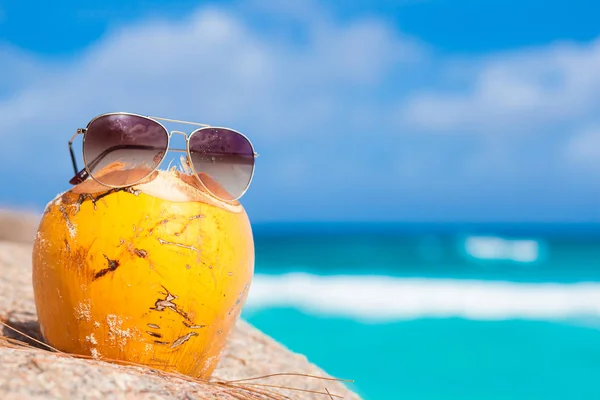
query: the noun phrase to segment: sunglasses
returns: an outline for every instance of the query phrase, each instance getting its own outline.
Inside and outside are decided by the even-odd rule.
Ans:
[[[249,139],[242,134],[229,128],[215,127],[205,124],[120,112],[99,115],[90,121],[86,128],[79,128],[68,143],[75,175],[69,182],[75,186],[90,177],[102,185],[113,188],[120,188],[137,184],[155,172],[166,156],[168,150],[187,154],[187,164],[202,187],[215,197],[224,200],[238,200],[247,191],[254,173],[255,160],[257,156]],[[72,144],[75,138],[83,134],[83,158],[85,166],[83,170],[78,170]],[[164,121],[193,125],[201,127],[188,134],[180,131],[169,131],[158,121]],[[183,135],[186,139],[186,149],[175,149],[168,147],[173,134]]]

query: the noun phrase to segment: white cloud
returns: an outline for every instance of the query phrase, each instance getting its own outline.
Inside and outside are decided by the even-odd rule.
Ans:
[[[444,82],[460,86],[459,90],[432,90],[415,93],[402,105],[401,122],[422,130],[441,132],[461,132],[498,133],[502,134],[532,132],[537,129],[588,117],[595,112],[600,104],[600,39],[587,44],[557,43],[534,49],[527,49],[470,60],[462,60],[463,65],[470,62],[469,75],[462,75],[456,82]]]

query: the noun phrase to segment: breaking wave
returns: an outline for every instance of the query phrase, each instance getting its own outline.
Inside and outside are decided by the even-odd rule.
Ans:
[[[281,275],[257,275],[254,279],[247,303],[247,311],[279,307],[291,307],[313,314],[345,317],[363,321],[379,322],[423,318],[459,317],[478,320],[498,320],[515,319],[548,320],[579,318],[596,318],[600,316],[600,283],[522,283],[494,281],[439,279],[422,279],[350,275],[321,276],[303,273],[292,273]]]
[[[508,239],[492,236],[470,236],[465,239],[464,245],[464,249],[467,255],[473,258],[483,260],[500,260],[511,261],[521,263],[531,263],[539,260],[542,248],[541,244],[538,240],[530,239]]]

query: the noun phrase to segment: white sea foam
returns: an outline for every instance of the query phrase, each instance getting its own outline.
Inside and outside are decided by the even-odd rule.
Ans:
[[[482,320],[528,319],[539,320],[550,320],[580,318],[600,318],[600,283],[580,283],[568,284],[546,283],[521,283],[494,281],[438,279],[413,279],[378,276],[321,276],[302,273],[292,273],[283,275],[257,275],[252,285],[247,305],[249,311],[274,307],[293,307],[312,314],[347,317],[363,321],[390,321],[430,317],[434,318],[455,317]]]
[[[471,236],[466,238],[464,244],[465,252],[470,256],[474,258],[486,260],[506,260],[523,263],[529,263],[537,261],[540,255],[540,244],[537,240],[529,239],[507,239],[499,237],[489,236]]]

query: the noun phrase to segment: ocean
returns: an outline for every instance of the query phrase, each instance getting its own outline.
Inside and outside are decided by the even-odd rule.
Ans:
[[[304,224],[267,224],[254,226],[256,253],[256,273],[243,317],[293,350],[302,353],[335,377],[354,380],[349,386],[368,400],[414,399],[600,399],[600,226],[535,224],[522,225],[412,224]]]

